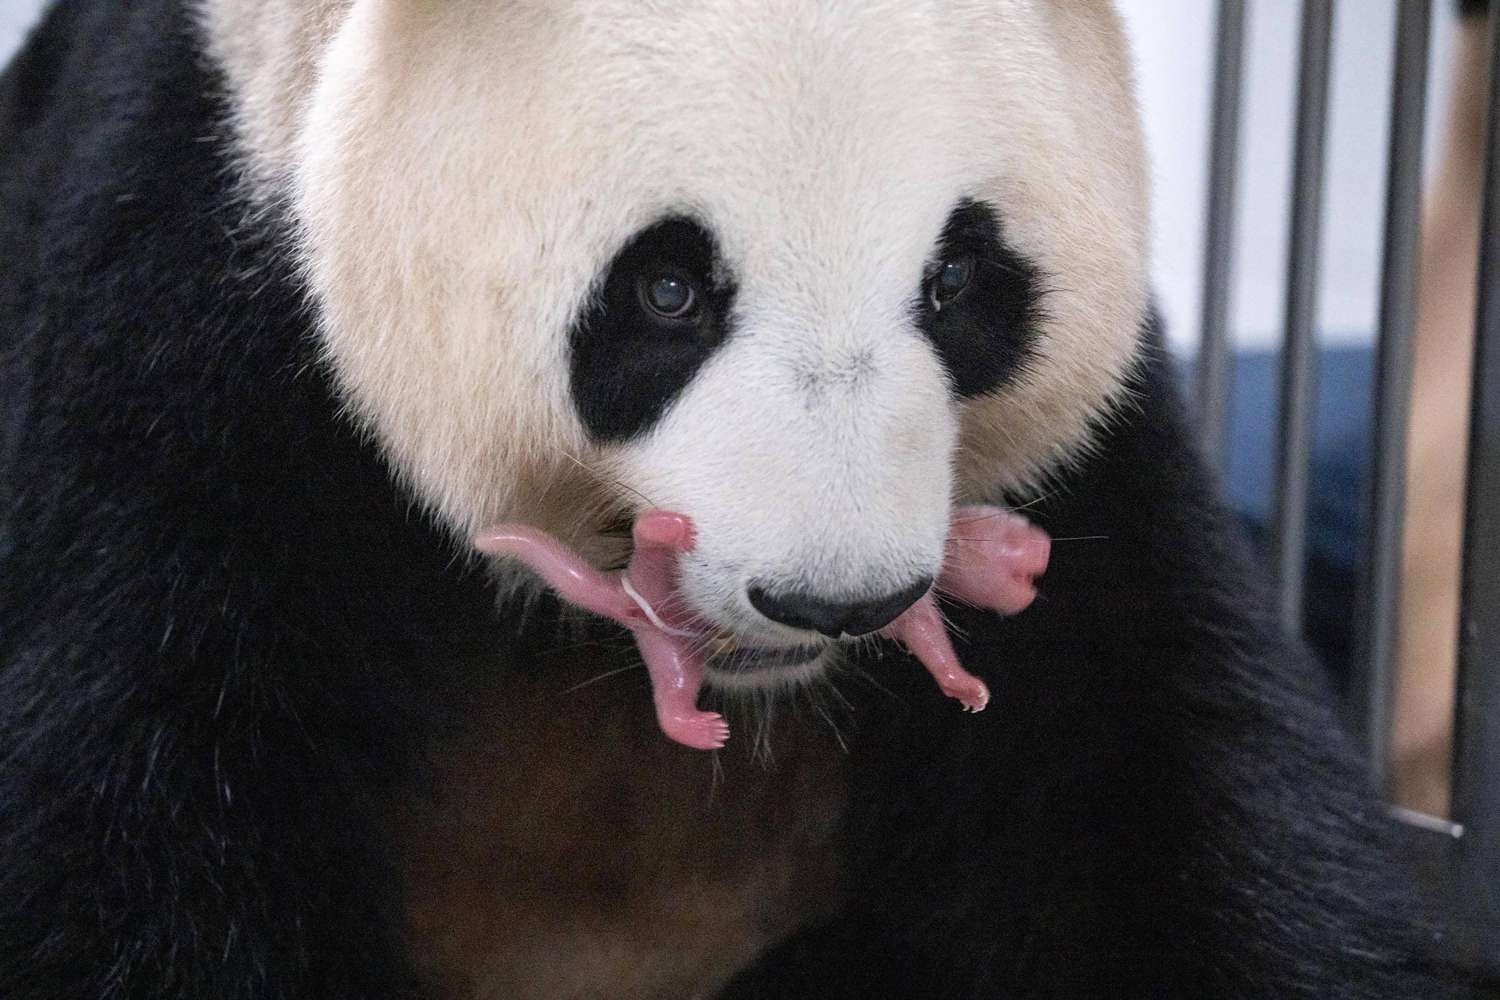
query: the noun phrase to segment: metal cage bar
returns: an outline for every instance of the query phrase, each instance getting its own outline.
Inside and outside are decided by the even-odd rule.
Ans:
[[[1458,880],[1480,932],[1477,948],[1493,962],[1500,964],[1500,286],[1500,123],[1500,15],[1491,14],[1487,131],[1478,279],[1468,481],[1466,500],[1459,655],[1459,688],[1452,817],[1465,829],[1457,845]]]
[[[1202,326],[1195,378],[1201,448],[1209,467],[1222,470],[1229,391],[1229,350],[1228,315],[1230,286],[1234,263],[1234,214],[1236,198],[1245,23],[1245,0],[1219,0],[1217,19],[1203,274]]]
[[[1315,330],[1327,111],[1329,87],[1333,0],[1305,0],[1301,18],[1297,108],[1284,339],[1282,350],[1277,460],[1271,540],[1280,619],[1289,632],[1301,632],[1305,566],[1306,523],[1315,382]]]
[[[1458,719],[1454,761],[1453,822],[1393,808],[1410,835],[1410,847],[1427,876],[1446,887],[1456,941],[1468,958],[1500,973],[1500,16],[1491,15],[1488,119],[1464,554]],[[1419,264],[1423,150],[1432,0],[1395,0],[1396,23],[1371,451],[1373,466],[1365,498],[1371,522],[1363,553],[1351,693],[1353,718],[1368,742],[1371,775],[1382,785],[1387,781],[1410,394]],[[1284,345],[1280,364],[1279,425],[1270,545],[1281,621],[1290,632],[1302,630],[1308,496],[1316,380],[1316,312],[1334,0],[1304,0],[1301,18]],[[1194,384],[1202,451],[1213,467],[1222,466],[1229,386],[1228,298],[1233,266],[1233,224],[1246,14],[1245,0],[1220,0],[1217,25],[1200,346]]]
[[[1366,741],[1370,772],[1378,788],[1387,782],[1400,573],[1406,465],[1406,439],[1411,397],[1412,342],[1417,299],[1424,128],[1431,6],[1430,0],[1397,0],[1382,269],[1371,447],[1372,471],[1368,489],[1369,531],[1365,541],[1351,696],[1351,714]]]

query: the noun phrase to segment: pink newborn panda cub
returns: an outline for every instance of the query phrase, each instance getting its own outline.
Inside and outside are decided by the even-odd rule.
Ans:
[[[637,516],[632,529],[634,548],[625,571],[602,573],[552,535],[521,524],[501,524],[482,531],[475,538],[476,547],[485,553],[516,558],[536,572],[560,597],[579,608],[615,621],[632,632],[648,671],[658,724],[666,737],[694,749],[719,749],[728,739],[729,727],[720,714],[698,709],[697,700],[703,681],[703,650],[720,637],[718,630],[685,611],[677,595],[678,557],[694,548],[693,526],[687,515],[648,509]],[[1036,597],[1036,579],[1046,568],[1050,553],[1050,537],[1022,517],[992,506],[958,507],[951,519],[944,563],[933,588],[877,634],[899,643],[922,663],[944,694],[959,701],[966,711],[983,711],[990,697],[985,683],[962,668],[948,636],[933,590],[965,603],[1012,615],[1026,608]]]

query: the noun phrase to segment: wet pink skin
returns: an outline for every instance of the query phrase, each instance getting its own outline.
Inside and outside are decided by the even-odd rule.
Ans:
[[[506,524],[487,529],[475,537],[475,546],[486,553],[516,557],[527,564],[566,601],[621,624],[632,631],[649,673],[658,725],[667,737],[694,749],[722,748],[729,735],[729,727],[720,714],[698,710],[696,702],[702,682],[701,636],[674,612],[677,559],[694,546],[691,522],[683,515],[651,510],[638,515],[633,527],[633,553],[624,573],[602,573],[554,537],[524,525]],[[627,581],[672,631],[661,628],[626,591]]]
[[[698,710],[696,702],[703,678],[702,647],[715,630],[685,613],[676,597],[678,559],[694,547],[693,528],[686,515],[648,509],[633,524],[634,550],[625,571],[604,574],[548,533],[518,524],[501,524],[476,535],[475,546],[486,553],[520,558],[568,602],[621,624],[633,633],[649,673],[658,724],[666,737],[698,750],[723,747],[730,730],[720,714]],[[953,512],[944,566],[933,588],[957,600],[1007,614],[1019,613],[1036,597],[1035,578],[1045,570],[1050,554],[1049,537],[1020,516],[992,507],[964,507]],[[931,590],[879,634],[898,641],[922,663],[944,692],[970,711],[981,711],[990,699],[987,686],[960,666]]]
[[[1028,607],[1036,597],[1035,578],[1044,573],[1050,557],[1050,537],[1020,516],[992,507],[958,507],[951,520],[944,565],[933,588],[958,601],[1011,615]],[[968,712],[983,711],[990,697],[986,684],[963,669],[953,648],[931,590],[879,634],[897,640],[923,664],[945,695],[959,701]]]

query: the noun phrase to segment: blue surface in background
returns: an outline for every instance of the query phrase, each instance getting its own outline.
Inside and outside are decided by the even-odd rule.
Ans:
[[[1363,500],[1369,459],[1374,353],[1369,347],[1328,348],[1320,351],[1316,398],[1315,432],[1310,483],[1308,541],[1312,554],[1352,569],[1358,557],[1366,519]],[[1234,357],[1227,433],[1225,487],[1232,505],[1254,525],[1263,529],[1271,517],[1279,420],[1277,401],[1279,388],[1278,353],[1268,351],[1239,353]]]
[[[1322,348],[1317,357],[1314,440],[1311,457],[1307,532],[1308,562],[1305,584],[1304,621],[1306,636],[1341,687],[1348,677],[1357,586],[1356,572],[1366,525],[1365,492],[1369,469],[1374,351],[1367,347]],[[1223,484],[1229,503],[1241,516],[1254,540],[1263,547],[1268,540],[1279,428],[1279,354],[1274,351],[1246,351],[1233,355]],[[1192,363],[1180,365],[1185,394],[1192,399]]]

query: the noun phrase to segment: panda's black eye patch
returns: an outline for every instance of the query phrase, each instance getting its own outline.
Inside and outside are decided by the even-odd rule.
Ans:
[[[1001,388],[1019,375],[1034,350],[1042,291],[1042,273],[1040,268],[1005,242],[997,215],[989,206],[967,199],[955,208],[944,228],[923,281],[915,309],[919,326],[935,345],[959,396],[971,397]]]
[[[587,431],[600,441],[622,441],[650,429],[727,335],[734,292],[711,232],[692,219],[672,217],[645,228],[626,243],[608,265],[574,325],[571,336],[571,388],[577,409]]]

